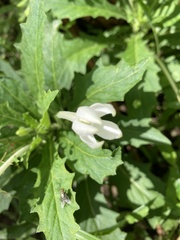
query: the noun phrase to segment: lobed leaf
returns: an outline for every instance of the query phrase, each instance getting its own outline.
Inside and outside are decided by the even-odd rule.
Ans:
[[[67,159],[74,162],[73,165],[76,170],[82,174],[87,174],[96,181],[100,183],[102,183],[104,178],[108,175],[112,175],[116,174],[116,169],[118,165],[122,164],[121,156],[121,152],[120,149],[115,150],[117,151],[111,152],[110,150],[106,149],[92,149],[87,146],[76,136],[71,132],[67,133],[64,133],[64,137],[60,137],[60,142],[61,146],[64,150],[65,155]]]
[[[72,190],[72,181],[74,175],[69,173],[66,169],[64,165],[64,160],[59,158],[54,148],[52,141],[50,141],[44,146],[42,160],[37,172],[38,176],[37,181],[35,185],[35,197],[34,204],[36,205],[33,211],[38,213],[39,217],[39,221],[38,232],[43,231],[47,239],[58,239],[71,240],[76,239],[75,235],[79,228],[75,222],[73,214],[78,208],[78,207],[75,201],[75,194]],[[64,208],[62,208],[62,205],[60,192],[63,188],[72,202],[69,204],[65,204]]]
[[[141,80],[145,70],[146,70],[148,60],[146,59],[134,67],[133,68],[131,67],[123,61],[119,62],[116,66],[110,65],[112,66],[101,66],[96,69],[92,74],[92,80],[94,84],[89,87],[86,94],[86,98],[81,105],[85,105],[96,102],[104,102],[121,101],[123,100],[126,93]]]

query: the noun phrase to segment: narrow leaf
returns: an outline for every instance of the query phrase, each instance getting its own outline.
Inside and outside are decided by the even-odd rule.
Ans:
[[[21,43],[17,45],[17,46],[21,52],[22,56],[21,55],[22,68],[21,70],[31,93],[34,97],[35,99],[40,95],[44,86],[43,71],[43,64],[42,45],[44,33],[44,24],[46,17],[43,8],[43,1],[35,0],[31,1],[30,2],[30,8],[28,17],[26,23],[21,24],[22,34],[22,38]]]
[[[105,17],[107,19],[111,17],[114,17],[118,19],[123,18],[121,19],[126,19],[126,16],[123,10],[114,5],[111,4],[107,1],[102,0],[94,1],[92,5],[92,3],[85,0],[81,0],[75,1],[76,0],[71,1],[63,0],[54,0],[50,1],[46,1],[46,5],[47,10],[52,9],[53,15],[61,19],[67,18],[71,20],[77,19],[78,18],[87,16],[91,16],[95,18],[101,16],[101,17]]]

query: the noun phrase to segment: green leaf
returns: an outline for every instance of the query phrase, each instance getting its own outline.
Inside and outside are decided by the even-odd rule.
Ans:
[[[13,110],[23,113],[26,111],[29,112],[33,115],[37,116],[37,111],[32,103],[32,99],[29,97],[28,92],[24,90],[23,84],[23,80],[21,79],[17,79],[10,78],[3,77],[5,78],[0,79],[0,103],[3,103],[8,102],[9,105]]]
[[[179,178],[174,182],[175,192],[176,190],[176,195],[179,201],[180,199],[180,178]]]
[[[144,82],[142,83],[144,91],[147,92],[157,92],[162,89],[159,82],[159,78],[158,73],[160,69],[154,60],[153,52],[150,51],[147,46],[147,42],[142,39],[142,34],[133,34],[128,40],[126,50],[122,53],[120,55],[127,63],[133,66],[144,59],[149,58],[148,64],[146,73],[144,77]]]
[[[8,228],[0,231],[0,238],[1,240],[14,239],[25,239],[34,240],[28,238],[29,236],[36,233],[36,229],[34,224],[32,223],[26,222],[24,223],[19,224],[12,226],[8,226]]]
[[[136,119],[132,119],[128,121],[126,121],[122,120],[122,126],[123,136],[120,143],[125,144],[131,143],[130,144],[136,147],[140,147],[141,145],[150,144],[157,144],[161,145],[162,144],[167,145],[171,145],[171,141],[157,129],[153,127],[150,127],[145,120],[149,120],[148,119],[144,119],[140,120]]]
[[[80,240],[100,240],[100,239],[82,230],[79,230],[76,234],[77,239]]]
[[[126,19],[126,17],[124,11],[116,6],[109,3],[108,1],[100,0],[92,2],[84,0],[75,0],[71,1],[63,0],[53,0],[51,1],[46,1],[46,10],[48,10],[52,9],[53,15],[61,19],[67,18],[71,20],[71,21],[75,19],[83,17],[90,16],[94,18],[99,17],[99,16],[104,17],[107,19],[111,17],[113,17],[119,19]]]
[[[110,177],[109,181],[112,186],[115,185],[118,190],[118,196],[119,196],[118,200],[121,207],[128,208],[134,208],[134,206],[146,206],[151,209],[157,209],[164,206],[165,202],[163,182],[158,178],[152,174],[147,164],[138,163],[136,162],[132,162],[131,157],[130,157],[124,162],[123,166],[120,166],[117,171],[117,176]]]
[[[78,136],[75,135],[71,132],[67,133],[64,133],[64,137],[60,137],[60,143],[63,149],[64,149],[64,153],[68,160],[72,161],[76,161],[73,164],[74,168],[79,172],[83,174],[87,174],[96,181],[100,183],[102,183],[104,178],[108,175],[112,175],[116,174],[116,169],[118,165],[122,164],[121,156],[121,152],[119,148],[113,152],[107,149],[92,149],[86,145],[80,140]]]
[[[147,206],[143,206],[143,205],[139,207],[132,211],[132,213],[127,214],[125,217],[126,221],[130,224],[133,224],[139,221],[147,216],[149,212],[149,208]]]
[[[39,111],[41,114],[42,115],[46,112],[48,111],[50,105],[55,98],[58,93],[58,90],[53,90],[55,91],[48,90],[46,93],[44,90],[38,100],[37,104]]]
[[[22,80],[18,74],[12,67],[9,63],[1,59],[0,60],[0,72],[2,72],[1,74],[5,77],[15,80],[17,80],[22,81]]]
[[[59,158],[54,148],[52,140],[44,146],[42,160],[37,172],[39,176],[35,185],[35,197],[36,199],[34,203],[36,205],[33,211],[38,213],[39,217],[39,221],[38,232],[43,231],[47,239],[58,239],[71,240],[76,239],[75,235],[79,228],[75,222],[73,214],[78,208],[78,207],[75,201],[75,194],[72,190],[72,181],[74,175],[69,173],[66,169],[64,165],[64,160]],[[65,204],[64,208],[62,208],[62,201],[60,195],[60,191],[63,189],[70,199],[71,203],[69,204]]]
[[[125,233],[121,232],[117,224],[116,217],[117,219],[118,214],[107,207],[107,202],[105,198],[101,192],[100,194],[100,185],[88,178],[79,183],[77,186],[77,201],[80,206],[80,208],[75,214],[75,216],[77,220],[80,224],[81,228],[85,231],[92,233],[101,239],[106,240],[116,239],[123,240],[125,239]],[[84,191],[81,190],[83,189]]]
[[[13,197],[12,194],[9,193],[4,191],[0,190],[0,213],[4,211],[4,210],[8,210],[9,208],[9,206],[11,202]]]
[[[101,103],[116,101],[120,101],[124,100],[124,97],[127,92],[141,80],[145,70],[146,69],[148,60],[144,60],[134,67],[131,67],[128,65],[123,61],[119,62],[116,66],[110,65],[112,66],[101,66],[96,69],[92,74],[92,80],[94,83],[93,85],[89,87],[86,94],[86,98],[81,105],[85,105],[96,102],[103,102]]]
[[[161,192],[157,190],[157,186],[158,188],[159,186],[154,185],[153,180],[160,185],[160,181],[159,181],[154,177],[151,174],[143,164],[134,164],[127,162],[125,164],[125,168],[126,170],[130,175],[129,179],[130,183],[130,189],[128,189],[127,194],[128,197],[131,202],[137,205],[144,205],[150,203],[151,203],[150,209],[155,209],[160,207],[164,205],[165,201],[164,197]]]
[[[61,24],[57,20],[52,22],[52,24],[48,23],[46,24],[45,33],[46,37],[44,40],[44,47],[43,51],[44,59],[44,64],[45,80],[46,88],[56,89],[60,89],[64,88],[68,89],[71,87],[71,83],[74,76],[75,72],[79,72],[85,75],[86,71],[87,63],[92,57],[100,55],[101,51],[106,47],[106,44],[104,43],[86,38],[76,38],[72,40],[65,39],[65,37],[58,30],[59,24]]]
[[[7,126],[8,124],[17,126],[21,126],[25,125],[25,124],[23,120],[22,114],[14,110],[10,107],[8,103],[3,103],[5,104],[0,104],[0,112],[1,118],[0,127]]]
[[[21,42],[17,46],[21,53],[22,72],[30,92],[34,99],[34,100],[38,98],[41,94],[43,90],[44,86],[43,65],[43,55],[42,51],[44,32],[44,23],[46,18],[43,7],[43,1],[35,0],[30,1],[30,8],[28,17],[26,23],[21,24],[22,34],[22,38]]]

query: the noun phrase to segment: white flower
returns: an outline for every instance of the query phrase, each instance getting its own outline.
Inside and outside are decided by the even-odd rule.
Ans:
[[[112,105],[110,104],[105,104],[97,103],[90,106],[91,107],[85,106],[79,107],[76,112],[77,113],[71,112],[61,111],[57,113],[56,117],[66,119],[72,121],[72,128],[75,133],[79,135],[82,141],[92,148],[97,148],[102,146],[104,142],[103,140],[99,142],[95,139],[94,135],[96,134],[102,138],[109,140],[117,139],[121,137],[122,137],[122,133],[117,124],[114,123],[110,121],[102,120],[101,117],[107,114],[112,114],[112,116],[115,116],[116,112]]]

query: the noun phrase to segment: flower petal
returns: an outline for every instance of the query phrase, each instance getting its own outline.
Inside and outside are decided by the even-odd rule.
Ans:
[[[96,103],[90,106],[90,108],[91,108],[97,113],[99,117],[101,117],[105,115],[110,114],[113,116],[117,115],[116,114],[116,112],[114,108],[111,104],[106,104]]]
[[[72,112],[64,111],[60,111],[55,115],[59,118],[60,118],[68,120],[72,122],[76,119],[76,113]]]
[[[72,129],[76,134],[81,135],[79,136],[91,134],[92,135],[96,133],[97,133],[98,129],[97,128],[93,126],[82,122],[78,120],[74,120],[72,125]]]
[[[98,124],[96,125],[102,125],[102,122],[100,118],[96,113],[94,110],[89,107],[83,106],[84,107],[79,107],[76,113],[76,115],[79,120],[80,121],[91,125],[96,124],[94,125]]]
[[[90,147],[94,149],[97,148],[99,148],[103,145],[104,141],[98,142],[93,135],[83,135],[85,136],[80,136],[81,140],[85,143]]]
[[[108,140],[118,139],[118,138],[122,137],[122,133],[117,124],[114,123],[109,121],[102,120],[103,124],[103,126],[98,128],[98,132],[96,134],[101,137]]]

